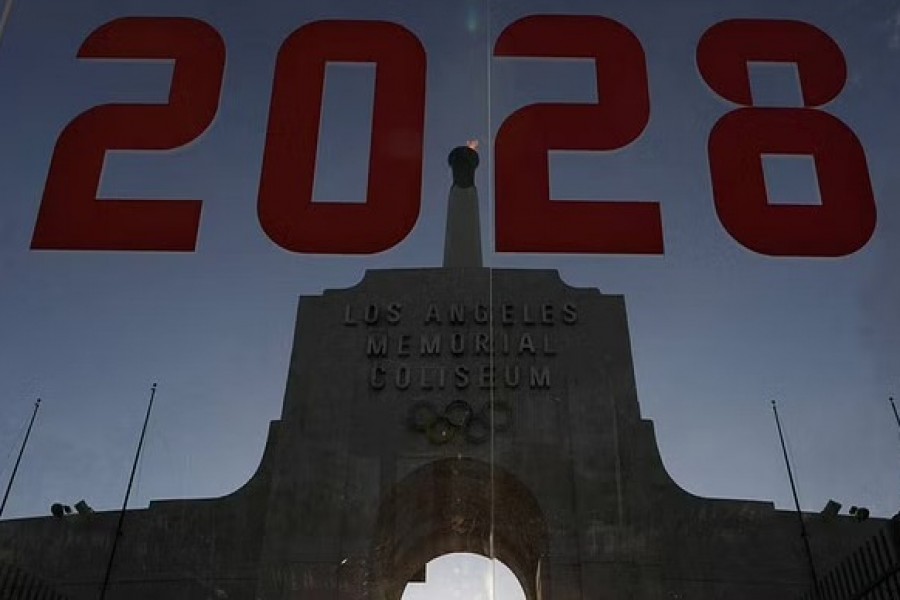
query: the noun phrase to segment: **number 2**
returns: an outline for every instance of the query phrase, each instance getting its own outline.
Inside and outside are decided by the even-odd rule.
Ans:
[[[642,46],[632,32],[616,21],[596,16],[544,16],[525,17],[506,28],[495,45],[495,57],[592,58],[595,62],[598,85],[604,91],[598,104],[534,104],[515,111],[502,125],[496,139],[496,245],[498,251],[509,252],[661,254],[664,250],[660,206],[654,202],[605,201],[555,201],[550,198],[548,151],[555,149],[578,150],[614,150],[624,147],[639,137],[649,121],[649,100],[646,65]]]
[[[185,145],[200,136],[212,122],[217,111],[225,61],[225,48],[222,39],[212,27],[198,20],[182,18],[121,18],[103,25],[88,37],[77,54],[81,58],[133,59],[172,59],[175,63],[168,104],[109,104],[92,108],[75,118],[64,130],[56,144],[30,248],[46,250],[194,251],[202,208],[200,200],[125,200],[96,198],[106,152],[110,150],[169,150]]]

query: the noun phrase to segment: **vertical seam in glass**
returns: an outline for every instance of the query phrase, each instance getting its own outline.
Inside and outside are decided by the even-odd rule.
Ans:
[[[489,390],[490,464],[490,509],[489,546],[491,578],[490,600],[495,600],[496,574],[496,556],[494,544],[495,522],[495,474],[494,470],[495,454],[494,404],[495,396],[495,351],[494,318],[493,267],[488,261],[489,287],[489,366],[492,379]],[[488,180],[486,184],[488,213],[488,257],[495,245],[494,234],[493,159],[492,110],[492,39],[491,0],[485,0],[486,78],[487,122],[486,141],[487,151],[487,172]]]

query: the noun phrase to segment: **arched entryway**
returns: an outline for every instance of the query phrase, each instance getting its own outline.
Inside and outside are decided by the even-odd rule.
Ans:
[[[372,600],[399,600],[407,583],[412,580],[422,581],[425,566],[430,560],[446,554],[462,552],[496,557],[510,568],[524,589],[526,600],[541,600],[542,577],[540,565],[548,546],[546,523],[537,501],[525,486],[505,470],[474,459],[440,459],[418,469],[399,482],[382,500],[373,538],[370,591]]]

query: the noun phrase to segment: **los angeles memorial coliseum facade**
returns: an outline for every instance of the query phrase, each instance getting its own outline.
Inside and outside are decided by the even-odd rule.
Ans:
[[[706,499],[686,493],[665,473],[650,421],[641,418],[636,392],[624,298],[565,286],[554,271],[482,269],[476,191],[466,173],[478,158],[456,151],[443,268],[370,271],[356,287],[301,298],[282,414],[271,425],[263,457],[255,476],[229,496],[204,500],[163,500],[127,513],[105,598],[127,600],[286,599],[399,600],[408,581],[421,580],[427,561],[450,552],[494,553],[515,572],[529,600],[785,600],[797,598],[900,598],[897,522],[813,513],[803,515],[819,580],[814,588],[796,513],[759,501]],[[0,598],[94,600],[100,596],[119,513],[93,514],[0,521]]]

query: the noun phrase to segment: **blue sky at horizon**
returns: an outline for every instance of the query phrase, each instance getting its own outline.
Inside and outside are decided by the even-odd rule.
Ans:
[[[768,401],[778,399],[804,510],[819,511],[829,498],[871,508],[873,515],[887,517],[900,510],[900,435],[886,398],[900,395],[900,175],[900,120],[894,116],[900,91],[900,1],[718,1],[686,3],[566,0],[401,3],[260,1],[251,8],[204,0],[80,4],[51,0],[17,1],[0,47],[0,160],[4,200],[0,207],[0,381],[0,481],[5,483],[35,397],[45,401],[4,518],[47,516],[50,502],[86,500],[98,510],[116,509],[121,501],[151,382],[159,381],[160,390],[130,506],[138,508],[155,499],[216,497],[244,484],[260,462],[269,422],[280,416],[298,296],[352,286],[370,269],[440,265],[447,187],[446,151],[472,137],[482,141],[478,174],[487,267],[558,269],[567,284],[625,295],[642,417],[653,420],[664,465],[678,484],[698,496],[768,500],[783,510],[793,506]],[[323,18],[385,19],[403,24],[420,38],[429,56],[423,198],[419,220],[410,236],[388,252],[372,256],[303,256],[283,251],[266,237],[256,217],[256,200],[275,58],[283,38],[304,23]],[[879,212],[878,228],[865,249],[842,259],[775,259],[747,251],[728,236],[713,210],[706,150],[709,129],[731,106],[711,93],[698,74],[694,56],[701,33],[720,20],[742,17],[800,19],[820,27],[839,42],[850,70],[844,92],[825,108],[852,128],[865,148]],[[492,252],[491,136],[513,109],[536,101],[588,102],[603,95],[587,62],[488,60],[489,41],[522,15],[542,13],[603,14],[623,23],[639,37],[648,60],[651,120],[642,137],[618,153],[554,153],[551,185],[558,198],[617,197],[657,200],[662,206],[667,253],[661,257],[508,255]],[[228,60],[219,114],[209,131],[186,149],[163,153],[118,153],[106,159],[101,194],[205,199],[197,253],[188,254],[31,252],[29,242],[55,140],[66,123],[87,108],[106,102],[161,102],[167,95],[170,65],[75,60],[80,42],[100,24],[125,15],[196,16],[213,25],[227,43]],[[371,69],[341,67],[328,70],[325,109],[317,189],[324,197],[358,198],[366,167],[366,126],[372,86]],[[755,99],[777,105],[797,105],[798,86],[790,68],[753,68]],[[772,193],[815,198],[808,162],[774,163],[767,172]]]

